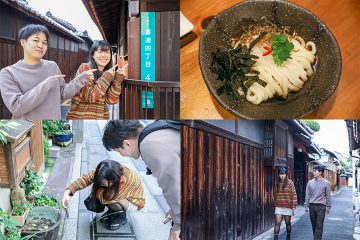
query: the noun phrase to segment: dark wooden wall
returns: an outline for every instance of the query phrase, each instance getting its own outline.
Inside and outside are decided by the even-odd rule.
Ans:
[[[121,119],[179,119],[179,111],[176,109],[179,109],[179,99],[176,97],[180,95],[179,94],[180,82],[161,81],[151,82],[136,80],[129,79],[125,79],[122,84],[122,92],[120,96],[120,104],[119,115]],[[142,108],[142,91],[150,92],[154,92],[154,109]],[[162,96],[166,96],[163,99]]]
[[[173,27],[176,26],[180,26],[180,14],[179,10],[174,12],[157,12],[156,15],[156,75],[156,81],[168,81],[179,82],[180,80],[180,31],[179,27]]]
[[[200,240],[205,239],[246,239],[261,232],[273,224],[273,205],[272,194],[274,183],[274,169],[270,167],[265,167],[263,159],[263,145],[254,142],[222,129],[201,121],[184,122],[182,134],[182,239]]]
[[[141,11],[155,12],[170,11],[179,11],[180,9],[180,0],[140,0],[140,7]]]

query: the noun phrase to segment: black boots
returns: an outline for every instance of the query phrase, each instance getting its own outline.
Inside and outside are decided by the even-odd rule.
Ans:
[[[290,240],[290,233],[287,233],[287,235],[286,240]]]
[[[119,229],[120,227],[126,223],[127,223],[126,214],[126,212],[116,212],[118,213],[113,213],[113,214],[109,216],[108,220],[105,222],[104,222],[106,229],[111,230],[109,231],[114,231]]]
[[[101,216],[99,221],[104,224],[108,224],[107,223],[109,220],[110,216],[114,215],[114,211],[113,211],[110,209],[109,208],[107,212],[106,212]]]

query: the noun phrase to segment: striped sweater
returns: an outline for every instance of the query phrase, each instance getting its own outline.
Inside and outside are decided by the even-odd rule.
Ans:
[[[139,174],[127,167],[123,166],[123,174],[120,180],[119,191],[114,199],[109,201],[104,199],[103,195],[106,187],[100,187],[96,195],[97,199],[104,205],[118,203],[120,200],[125,199],[134,204],[140,209],[144,207],[145,203],[145,197],[143,188],[141,182],[141,178]],[[69,185],[68,189],[71,191],[72,196],[75,192],[85,188],[93,183],[94,176],[96,168],[88,173],[86,173]]]
[[[107,104],[116,104],[119,100],[119,96],[121,92],[121,84],[125,76],[116,74],[115,78],[111,73],[105,71],[99,79],[95,81],[88,81],[86,85],[82,87],[78,94],[73,97],[71,103],[71,108],[67,114],[66,119],[109,119],[109,112]],[[76,75],[91,69],[90,65],[87,63],[82,63],[77,71]]]
[[[283,207],[290,208],[292,209],[296,207],[297,201],[297,197],[295,187],[292,181],[289,178],[287,185],[283,187],[283,185],[281,182],[279,188],[277,192],[276,186],[274,192],[275,192],[274,197],[275,203],[275,207]]]

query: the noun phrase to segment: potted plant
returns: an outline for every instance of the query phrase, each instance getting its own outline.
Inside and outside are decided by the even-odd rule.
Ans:
[[[5,237],[5,239],[14,240],[20,240],[21,238],[21,231],[16,227],[16,223],[14,219],[13,219],[5,212],[0,208],[0,227],[4,227],[5,231],[5,236],[0,233],[0,239],[4,239],[1,237]]]
[[[70,145],[71,142],[73,137],[73,131],[71,130],[63,130],[56,132],[54,136],[54,139],[57,145],[58,144],[60,146],[65,147],[69,145]]]
[[[20,226],[20,227],[24,225],[27,215],[29,212],[29,208],[30,210],[31,206],[27,201],[23,201],[18,204],[14,204],[11,213],[10,217],[15,220],[16,224],[16,226]]]
[[[37,206],[45,206],[57,208],[60,208],[60,203],[56,198],[49,195],[43,194],[39,194],[41,195],[34,195],[32,198],[33,201],[32,204],[34,207]]]

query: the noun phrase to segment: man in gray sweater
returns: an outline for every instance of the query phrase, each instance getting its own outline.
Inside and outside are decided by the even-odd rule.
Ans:
[[[171,209],[166,215],[168,218],[170,214],[174,224],[170,231],[168,240],[179,240],[181,224],[180,191],[180,157],[181,141],[180,130],[171,127],[150,131],[150,127],[162,125],[174,125],[181,126],[173,121],[159,120],[154,123],[150,124],[144,128],[138,120],[130,121],[118,121],[113,120],[108,122],[104,129],[103,144],[107,150],[114,150],[118,152],[123,156],[132,157],[136,159],[141,156],[147,166],[151,169],[152,173],[157,179],[159,185],[163,192],[164,197]],[[143,141],[139,141],[143,136]]]
[[[326,168],[322,165],[318,165],[313,168],[314,179],[310,180],[306,186],[305,209],[307,213],[310,209],[310,218],[312,226],[313,232],[313,240],[321,240],[323,232],[323,226],[326,212],[329,215],[331,206],[331,193],[330,184],[327,180],[322,177]]]
[[[32,120],[47,119],[61,119],[61,102],[74,96],[85,84],[89,80],[94,80],[93,72],[96,70],[90,70],[79,75],[67,84],[58,66],[55,62],[41,59],[46,53],[48,45],[49,32],[46,26],[31,24],[24,27],[19,31],[18,38],[24,51],[24,59],[20,60],[16,63],[1,70],[0,75],[0,89],[3,100],[8,109],[13,115],[12,119],[28,119]]]

